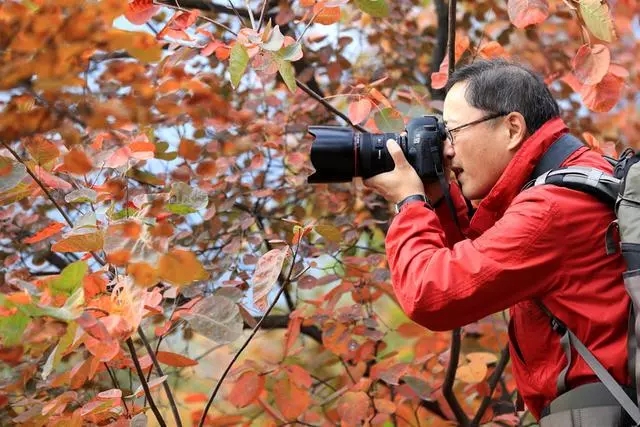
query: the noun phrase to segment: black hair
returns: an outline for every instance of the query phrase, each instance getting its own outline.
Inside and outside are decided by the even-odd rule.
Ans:
[[[524,116],[528,132],[533,133],[549,120],[560,116],[560,109],[543,79],[541,75],[521,65],[502,59],[492,59],[490,60],[477,60],[454,71],[447,82],[446,91],[448,92],[455,84],[463,82],[468,84],[465,94],[466,101],[473,107],[493,113],[503,113],[518,112]]]

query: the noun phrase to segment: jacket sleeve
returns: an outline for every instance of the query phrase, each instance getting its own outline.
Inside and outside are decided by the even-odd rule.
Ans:
[[[435,210],[446,237],[447,247],[451,248],[456,243],[464,239],[467,233],[470,221],[467,203],[462,193],[460,188],[456,183],[452,182],[449,188],[452,199],[457,215],[459,227],[453,219],[451,211],[445,199],[442,198]]]
[[[460,327],[507,308],[518,302],[542,293],[553,281],[554,273],[561,263],[561,258],[552,228],[555,208],[551,202],[533,192],[528,192],[528,196],[520,195],[498,222],[475,240],[464,239],[448,249],[442,226],[436,214],[422,204],[412,203],[393,219],[386,238],[386,249],[394,292],[402,308],[411,319],[431,330],[442,331]]]

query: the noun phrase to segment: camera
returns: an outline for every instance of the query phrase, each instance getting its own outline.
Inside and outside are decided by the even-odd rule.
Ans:
[[[306,179],[308,183],[325,183],[348,182],[355,177],[368,178],[394,169],[394,162],[386,147],[386,141],[391,138],[397,141],[408,161],[423,181],[434,181],[443,173],[443,146],[447,135],[444,123],[436,116],[427,115],[411,119],[407,125],[405,134],[389,133],[376,134],[356,131],[349,127],[331,126],[308,126],[308,132],[315,137],[311,147],[310,160],[316,171]]]

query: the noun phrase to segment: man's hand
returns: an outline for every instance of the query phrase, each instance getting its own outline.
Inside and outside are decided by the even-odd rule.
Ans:
[[[425,195],[425,191],[423,183],[413,167],[407,161],[399,145],[393,139],[389,139],[386,143],[387,148],[394,162],[395,166],[392,171],[383,173],[372,177],[363,181],[366,186],[372,189],[381,195],[388,201],[394,203],[398,203],[410,195],[419,194]]]

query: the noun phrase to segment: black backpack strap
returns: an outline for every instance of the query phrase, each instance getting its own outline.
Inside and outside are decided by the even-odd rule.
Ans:
[[[532,174],[531,179],[535,179],[548,171],[559,168],[569,156],[579,149],[585,146],[579,139],[569,133],[565,133],[552,144],[547,150],[536,166]]]
[[[568,361],[567,365],[560,374],[558,380],[558,393],[561,394],[566,391],[566,383],[565,379],[566,373],[571,362],[571,347],[575,348],[578,353],[596,375],[611,394],[634,421],[634,425],[640,425],[640,410],[637,405],[629,396],[623,388],[574,333],[545,306],[539,299],[535,301],[540,308],[551,320],[551,328],[561,336],[561,344],[566,355]]]

